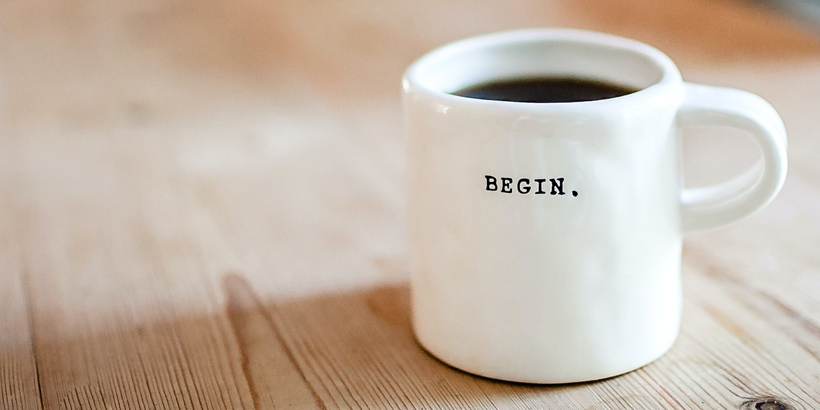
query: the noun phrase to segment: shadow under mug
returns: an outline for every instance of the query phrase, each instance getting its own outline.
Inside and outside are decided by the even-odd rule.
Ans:
[[[402,82],[409,146],[409,220],[413,327],[418,341],[432,354],[452,366],[487,377],[520,382],[557,383],[588,381],[626,373],[657,359],[669,349],[678,335],[681,315],[681,246],[683,234],[727,224],[765,206],[776,195],[786,178],[786,134],[778,113],[760,97],[743,91],[686,83],[668,56],[644,43],[600,33],[563,29],[536,29],[498,33],[459,41],[428,53],[409,67]],[[679,129],[710,125],[735,127],[747,131],[761,148],[762,160],[744,174],[718,185],[684,190],[679,159]],[[566,76],[599,80],[630,86],[640,91],[614,98],[572,103],[524,103],[460,97],[451,93],[466,87],[495,80],[538,76]]]

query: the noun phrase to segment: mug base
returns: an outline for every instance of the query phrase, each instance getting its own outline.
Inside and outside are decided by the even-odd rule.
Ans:
[[[416,332],[414,332],[414,337],[419,346],[427,353],[434,358],[447,366],[472,375],[494,380],[517,383],[528,384],[551,385],[580,383],[601,381],[623,375],[639,369],[653,362],[663,356],[670,350],[677,338],[673,338],[670,344],[661,350],[659,354],[653,355],[650,359],[633,366],[594,373],[579,377],[563,377],[559,374],[549,374],[533,375],[517,374],[514,372],[489,372],[484,369],[463,365],[454,361],[449,360],[445,357],[437,353],[426,345]]]

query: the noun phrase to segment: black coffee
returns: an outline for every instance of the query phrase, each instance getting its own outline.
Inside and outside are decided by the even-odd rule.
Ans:
[[[452,93],[459,96],[479,99],[534,103],[551,103],[591,101],[612,98],[630,94],[639,90],[633,88],[617,84],[596,80],[567,77],[533,77],[529,78],[517,78],[498,80],[471,86]]]

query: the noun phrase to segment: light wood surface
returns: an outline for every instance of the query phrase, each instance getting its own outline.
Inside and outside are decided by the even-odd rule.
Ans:
[[[756,3],[726,0],[654,1],[327,1],[204,0],[84,1],[32,0],[0,2],[0,408],[211,408],[519,408],[589,409],[624,408],[820,408],[820,137],[820,37]],[[450,368],[429,356],[415,343],[409,326],[403,135],[398,83],[404,67],[427,50],[455,39],[496,30],[534,26],[566,26],[604,31],[648,42],[667,52],[678,63],[686,80],[746,89],[764,96],[781,112],[790,135],[791,174],[779,198],[764,211],[727,228],[688,238],[684,250],[685,309],[681,336],[667,356],[637,371],[601,382],[558,386],[520,385],[477,378]],[[684,139],[687,180],[692,184],[712,183],[740,171],[756,158],[754,147],[740,135],[695,129]]]

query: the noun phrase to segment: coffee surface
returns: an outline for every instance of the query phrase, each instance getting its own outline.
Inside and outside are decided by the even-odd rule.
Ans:
[[[617,84],[596,80],[568,77],[528,77],[497,80],[466,87],[451,94],[465,97],[488,100],[535,103],[552,103],[593,101],[623,96],[638,91],[637,89]]]

